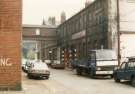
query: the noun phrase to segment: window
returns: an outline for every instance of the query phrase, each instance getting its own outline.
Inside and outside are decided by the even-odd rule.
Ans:
[[[96,53],[95,52],[91,52],[90,56],[91,60],[95,60],[96,58]]]
[[[40,35],[40,29],[36,29],[36,35]]]
[[[83,30],[83,16],[81,16],[80,19],[80,30]]]
[[[92,21],[92,15],[93,14],[89,13],[89,21]]]
[[[130,62],[132,63],[128,63],[129,70],[130,69],[135,68],[135,62]]]
[[[135,3],[135,0],[127,0],[128,3]]]
[[[126,63],[123,63],[120,68],[121,69],[125,69],[125,67]]]
[[[86,14],[84,14],[84,28],[86,28],[86,23],[87,17],[86,19]]]

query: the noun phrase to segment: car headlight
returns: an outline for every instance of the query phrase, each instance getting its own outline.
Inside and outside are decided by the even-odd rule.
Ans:
[[[48,74],[51,72],[47,70],[44,72]]]
[[[114,70],[118,70],[119,68],[120,67],[115,67]]]

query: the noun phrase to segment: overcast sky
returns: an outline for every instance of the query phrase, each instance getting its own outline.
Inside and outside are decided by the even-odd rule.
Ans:
[[[42,22],[43,17],[46,20],[48,20],[48,17],[51,16],[55,16],[57,21],[61,20],[60,19],[60,15],[62,11],[65,11],[66,13],[67,18],[71,17],[73,15],[79,11],[83,8],[84,8],[84,5],[86,0],[23,0],[23,24],[41,24]]]

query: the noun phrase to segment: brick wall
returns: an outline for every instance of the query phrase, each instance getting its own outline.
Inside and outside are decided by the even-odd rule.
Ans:
[[[22,1],[20,0],[0,0],[0,90],[10,89],[15,90],[20,90],[21,88],[21,66],[20,68],[21,62],[21,48],[20,43],[21,45],[21,29],[22,31],[21,25],[22,19],[21,21],[22,15],[21,9],[22,5]]]

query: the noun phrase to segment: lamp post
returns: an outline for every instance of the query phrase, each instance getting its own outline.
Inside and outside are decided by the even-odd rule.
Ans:
[[[52,64],[52,50],[49,50],[49,57]]]
[[[35,53],[35,60],[38,60],[38,52],[39,52],[38,48],[38,44],[36,42]]]

